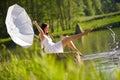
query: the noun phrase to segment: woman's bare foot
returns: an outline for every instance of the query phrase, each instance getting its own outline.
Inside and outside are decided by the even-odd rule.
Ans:
[[[75,61],[78,65],[79,64],[82,62],[81,58],[79,54],[75,54]]]
[[[83,56],[83,54],[79,51],[76,52],[76,54],[80,55],[78,56]]]

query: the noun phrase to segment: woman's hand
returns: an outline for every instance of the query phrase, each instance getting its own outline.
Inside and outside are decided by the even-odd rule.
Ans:
[[[36,27],[39,32],[39,36],[35,36],[38,38],[42,41],[44,39],[44,35],[43,37],[44,34],[43,30],[42,30],[36,20],[34,20],[33,23]]]
[[[34,25],[38,25],[37,21],[33,21],[33,23]]]
[[[44,35],[43,37],[44,33],[43,31],[37,22],[38,21],[34,20],[33,23],[36,27],[40,34],[41,35],[40,38],[42,41],[44,39]]]

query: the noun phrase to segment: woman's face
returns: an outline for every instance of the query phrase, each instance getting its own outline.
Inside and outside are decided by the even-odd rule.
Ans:
[[[49,25],[47,25],[44,29],[45,34],[48,34],[49,32]]]

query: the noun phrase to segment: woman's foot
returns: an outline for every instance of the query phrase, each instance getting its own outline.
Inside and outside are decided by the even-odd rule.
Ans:
[[[75,51],[75,61],[77,64],[81,64],[83,61],[82,62],[81,56],[83,56],[83,54],[79,51],[77,51],[79,50]]]
[[[75,54],[75,62],[78,64],[82,62],[81,58],[79,54]]]
[[[78,51],[75,53],[79,55],[79,56],[83,56],[84,55],[80,52]]]

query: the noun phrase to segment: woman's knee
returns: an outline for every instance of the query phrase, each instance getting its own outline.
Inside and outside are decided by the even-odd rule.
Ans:
[[[64,47],[69,44],[68,38],[67,37],[69,36],[62,36],[62,41],[63,47]]]
[[[70,45],[74,43],[67,38],[70,36],[65,36],[62,38],[62,42],[67,45]]]
[[[62,36],[62,40],[67,38],[68,36],[69,38],[68,34],[67,36]]]

